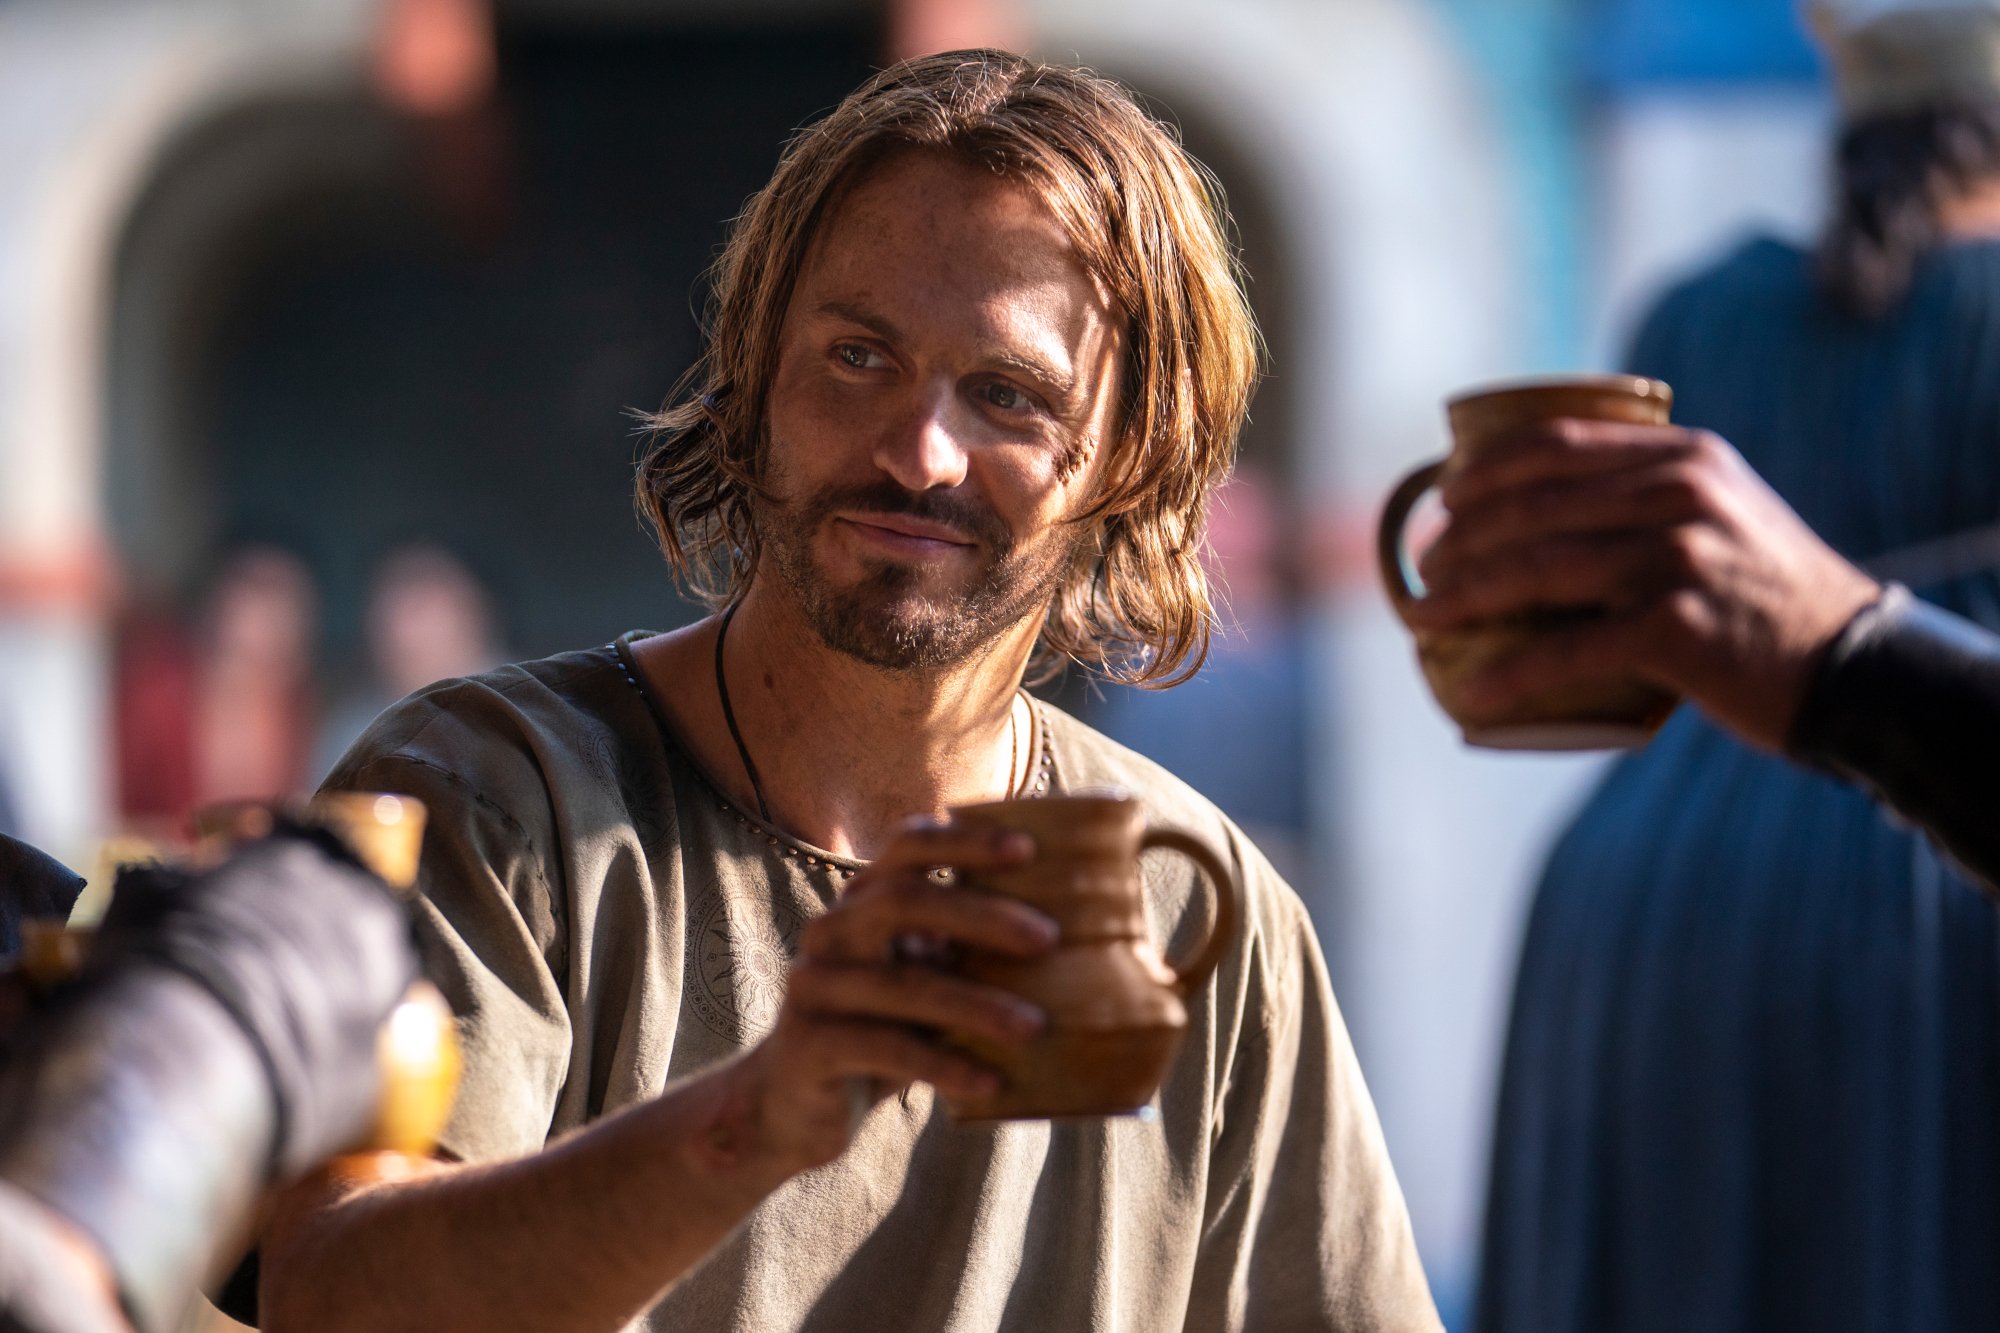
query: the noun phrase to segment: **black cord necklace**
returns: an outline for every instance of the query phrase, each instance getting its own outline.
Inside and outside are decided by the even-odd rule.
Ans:
[[[724,645],[730,624],[740,603],[733,603],[721,614],[715,646],[715,672],[717,689],[724,718],[756,799],[760,818],[767,824],[774,824],[758,771],[745,743],[733,711],[724,668]]]
[[[756,800],[759,817],[768,825],[775,826],[758,770],[751,756],[735,716],[727,684],[724,663],[724,648],[729,627],[740,603],[733,603],[721,614],[715,645],[715,681],[723,716]],[[1019,743],[1018,710],[1010,704],[1009,717],[1010,757],[1006,799],[1015,799],[1026,785],[1025,776],[1017,778],[1019,767]]]

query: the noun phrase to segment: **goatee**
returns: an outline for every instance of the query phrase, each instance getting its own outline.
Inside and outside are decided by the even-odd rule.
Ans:
[[[1018,545],[998,515],[972,496],[944,490],[913,492],[884,477],[880,482],[824,491],[792,503],[756,501],[755,514],[762,554],[789,589],[816,634],[828,647],[875,667],[897,671],[933,670],[958,665],[986,648],[1028,616],[1044,614],[1062,584],[1085,533],[1056,528],[1030,544]],[[985,560],[968,586],[932,589],[923,567],[894,560],[870,560],[864,577],[849,586],[832,586],[813,560],[813,541],[823,524],[836,512],[906,516],[944,526],[977,545]]]

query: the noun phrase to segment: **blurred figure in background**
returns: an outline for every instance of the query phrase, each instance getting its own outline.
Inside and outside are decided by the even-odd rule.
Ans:
[[[1264,474],[1252,466],[1240,465],[1212,502],[1204,561],[1212,580],[1225,591],[1225,619],[1199,676],[1174,690],[1110,687],[1092,719],[1106,734],[1150,757],[1205,793],[1250,835],[1283,874],[1297,883],[1305,871],[1309,728],[1301,724],[1309,709],[1298,610],[1298,572],[1288,558],[1297,524]]]
[[[185,840],[192,811],[208,802],[266,798],[300,791],[312,775],[306,771],[319,707],[312,663],[319,607],[311,575],[297,558],[277,548],[258,546],[240,549],[223,564],[193,629],[163,600],[137,600],[119,620],[114,659],[112,708],[118,811],[125,830],[153,843],[172,844]]]
[[[1729,1332],[1901,1333],[2000,1326],[2000,935],[1993,907],[1917,833],[1887,815],[1861,790],[1746,747],[1688,708],[1649,747],[1620,761],[1554,850],[1528,921],[1503,1072],[1478,1319],[1486,1333]],[[2000,624],[2000,582],[1973,539],[2000,515],[2000,130],[2000,9],[1989,3],[1819,13],[1843,109],[1833,215],[1817,255],[1761,239],[1669,294],[1642,327],[1630,366],[1675,385],[1677,419],[1727,436],[1805,521],[1840,551],[1989,629]]]
[[[296,557],[271,547],[252,547],[236,553],[225,566],[208,601],[203,627],[199,679],[194,713],[195,805],[239,799],[264,799],[298,792],[306,785],[318,704],[313,675],[313,650],[317,627],[317,596],[310,573]]]
[[[487,592],[459,558],[439,546],[418,543],[393,549],[377,566],[372,583],[364,630],[369,672],[367,680],[332,709],[317,741],[314,776],[325,774],[380,713],[401,698],[438,681],[474,675],[493,669],[503,661]]]
[[[182,616],[161,601],[142,598],[125,608],[116,628],[113,669],[113,722],[117,808],[123,829],[155,843],[178,840],[196,803],[195,702],[199,695],[200,659],[196,644]]]

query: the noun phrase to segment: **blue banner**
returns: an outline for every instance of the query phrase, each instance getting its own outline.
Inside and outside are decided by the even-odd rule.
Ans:
[[[1786,83],[1817,82],[1821,68],[1793,0],[1598,0],[1584,8],[1582,64],[1592,85],[1613,92],[1649,85],[1700,83]]]

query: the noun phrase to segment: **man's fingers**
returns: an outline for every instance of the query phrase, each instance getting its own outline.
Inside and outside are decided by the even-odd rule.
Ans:
[[[1717,502],[1702,468],[1683,461],[1663,462],[1653,466],[1626,469],[1591,477],[1548,480],[1494,491],[1453,511],[1448,526],[1418,563],[1426,584],[1442,583],[1461,573],[1478,576],[1478,561],[1488,553],[1523,540],[1659,529],[1711,518]]]
[[[1013,831],[944,824],[926,820],[912,822],[896,835],[872,865],[884,871],[945,866],[971,871],[1005,869],[1025,862],[1034,856],[1033,840],[1026,835]]]
[[[887,959],[896,940],[909,935],[935,937],[1012,956],[1032,956],[1047,950],[1057,940],[1057,927],[1047,916],[1018,900],[937,883],[918,870],[906,870],[874,879],[864,892],[852,892],[825,915],[807,924],[800,950],[811,957],[873,963]]]
[[[1629,607],[1690,579],[1690,565],[1701,558],[1702,537],[1698,529],[1684,528],[1658,532],[1620,532],[1520,541],[1462,564],[1444,562],[1438,582],[1422,598],[1401,608],[1406,619],[1416,629],[1448,629],[1541,610],[1569,608]]]
[[[795,969],[791,979],[792,994],[801,1013],[896,1021],[1004,1042],[1020,1042],[1044,1029],[1046,1019],[1038,1008],[1014,995],[919,965],[880,967],[824,965]]]
[[[1637,467],[1650,467],[1677,457],[1695,457],[1710,448],[1711,437],[1679,427],[1569,419],[1559,419],[1532,425],[1481,444],[1472,463],[1448,467],[1440,487],[1441,499],[1454,512],[1498,491],[1545,481],[1596,476]]]
[[[917,1082],[930,1083],[948,1094],[968,1098],[988,1096],[999,1087],[999,1075],[967,1054],[905,1028],[893,1024],[855,1020],[821,1020],[804,1029],[799,1058],[810,1063],[809,1072],[829,1082],[862,1077],[895,1087]]]

